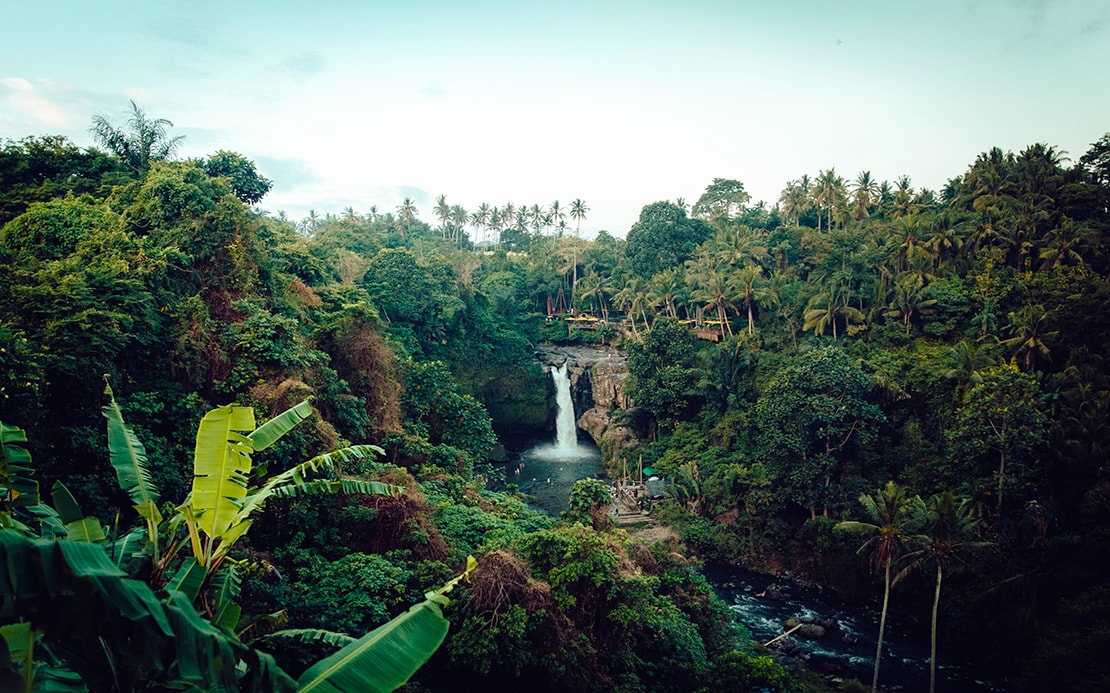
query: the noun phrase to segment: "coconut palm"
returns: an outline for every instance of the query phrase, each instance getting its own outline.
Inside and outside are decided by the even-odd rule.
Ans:
[[[414,201],[410,197],[405,197],[402,203],[397,209],[398,216],[400,223],[398,228],[403,233],[416,218],[418,211]]]
[[[736,289],[739,305],[745,309],[747,314],[748,330],[749,335],[754,334],[754,318],[753,314],[755,307],[765,301],[773,298],[770,287],[766,280],[760,267],[749,265],[738,271],[734,277],[734,285]]]
[[[148,118],[143,110],[132,100],[130,104],[132,113],[125,127],[115,127],[105,116],[97,115],[93,117],[92,135],[97,142],[122,159],[131,168],[140,173],[147,171],[152,161],[168,159],[173,155],[184,139],[183,135],[169,137],[167,129],[174,126],[172,122],[164,118],[152,119]]]
[[[576,236],[580,236],[580,228],[581,222],[585,219],[589,209],[585,202],[580,199],[576,199],[571,203],[570,212],[570,217],[576,221]]]
[[[904,558],[906,565],[893,580],[895,585],[909,574],[931,564],[935,566],[936,572],[935,589],[931,615],[930,683],[929,693],[936,691],[936,650],[938,610],[944,570],[964,560],[964,556],[989,546],[989,542],[975,540],[979,519],[976,509],[968,499],[958,499],[951,490],[930,497],[926,508],[927,526],[922,547],[906,554]]]
[[[492,211],[489,203],[481,203],[477,210],[472,213],[470,220],[477,230],[484,230],[488,228]],[[484,235],[480,235],[479,242],[484,239]]]
[[[844,286],[827,286],[808,301],[803,316],[803,331],[813,330],[815,335],[821,336],[831,327],[834,340],[838,340],[838,321],[843,320],[846,328],[850,325],[864,322],[865,316],[863,312],[849,304],[850,295]]]
[[[861,221],[870,215],[870,209],[875,203],[879,193],[878,183],[871,176],[870,171],[863,171],[858,175],[856,180],[852,185],[851,217],[857,221]]]
[[[1055,338],[1059,332],[1046,330],[1048,314],[1042,304],[1024,305],[1021,310],[1007,314],[1011,324],[1007,328],[1012,337],[1000,342],[1003,346],[1014,350],[1014,356],[1019,359],[1024,370],[1031,371],[1035,369],[1038,357],[1050,359],[1050,350],[1043,340]]]
[[[947,354],[951,360],[952,367],[944,371],[943,376],[957,381],[956,399],[961,402],[963,393],[968,386],[979,384],[982,380],[982,372],[993,366],[997,365],[997,359],[990,354],[987,347],[979,343],[966,340],[962,340],[948,350]]]
[[[560,204],[558,200],[554,200],[551,204],[547,211],[547,214],[551,219],[550,225],[554,227],[560,227],[566,218],[566,213]]]
[[[937,300],[926,297],[924,280],[918,275],[911,272],[907,272],[898,277],[894,285],[893,296],[884,314],[891,317],[901,317],[905,327],[906,335],[910,334],[911,322],[914,316],[935,313]]]
[[[848,521],[837,523],[836,529],[866,537],[858,552],[869,552],[873,566],[884,572],[884,593],[871,690],[878,691],[878,682],[885,626],[892,580],[892,567],[895,562],[915,540],[915,533],[922,525],[924,518],[924,505],[918,496],[910,496],[908,487],[890,481],[883,487],[872,494],[861,494],[859,498],[867,521]]]
[[[819,208],[826,209],[827,227],[831,231],[834,215],[839,217],[840,213],[846,209],[846,187],[843,178],[836,174],[834,167],[827,170],[819,172],[818,178],[815,183],[814,192],[814,200]]]

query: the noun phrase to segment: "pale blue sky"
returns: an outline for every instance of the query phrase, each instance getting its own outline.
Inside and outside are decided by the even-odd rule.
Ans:
[[[993,145],[1017,151],[1037,141],[1055,145],[1076,159],[1110,127],[1110,4],[1102,0],[952,0],[918,3],[782,1],[497,2],[295,2],[81,2],[1,0],[5,39],[0,44],[0,139],[62,133],[81,145],[93,144],[87,130],[94,112],[124,123],[132,97],[152,116],[169,118],[187,138],[181,154],[195,157],[230,148],[254,160],[275,185],[261,206],[299,219],[309,211],[394,210],[404,196],[413,196],[426,222],[437,194],[465,206],[585,201],[591,209],[583,235],[606,229],[623,237],[645,203],[681,197],[693,203],[714,177],[739,178],[755,198],[773,203],[788,180],[832,167],[848,180],[867,169],[880,181],[908,173],[916,187],[939,188]]]

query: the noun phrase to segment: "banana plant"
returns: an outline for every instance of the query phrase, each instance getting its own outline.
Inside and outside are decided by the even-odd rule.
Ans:
[[[101,409],[107,421],[109,457],[121,488],[130,495],[135,510],[145,523],[148,546],[135,548],[133,535],[124,536],[129,545],[119,548],[121,558],[147,549],[152,557],[156,582],[176,562],[182,547],[189,546],[195,565],[207,580],[218,571],[239,539],[249,530],[256,512],[271,498],[323,493],[395,494],[404,491],[403,487],[370,481],[340,478],[342,462],[369,458],[384,451],[373,445],[355,445],[314,457],[268,479],[256,488],[249,485],[254,471],[251,453],[268,448],[313,413],[309,401],[303,401],[256,428],[254,409],[237,405],[224,405],[207,413],[199,424],[195,440],[192,491],[167,520],[158,509],[159,494],[146,466],[147,460],[145,448],[125,422],[107,379],[104,393],[108,403]],[[178,537],[180,528],[185,527],[185,537]],[[163,550],[161,543],[163,532],[167,542]]]
[[[235,405],[222,406],[210,411],[202,420],[198,428],[194,458],[194,477],[190,495],[177,509],[178,515],[173,521],[183,523],[187,530],[194,558],[210,575],[219,568],[235,544],[250,528],[255,513],[272,497],[328,492],[335,493],[393,494],[403,492],[403,487],[363,480],[334,478],[341,473],[341,462],[367,458],[384,451],[374,445],[355,445],[315,457],[270,478],[257,488],[248,487],[252,470],[251,453],[269,447],[312,413],[309,401],[303,401],[255,429],[254,409]],[[333,478],[310,480],[310,474],[330,473]]]
[[[159,683],[165,687],[225,691],[315,691],[319,692],[392,691],[407,681],[441,646],[449,626],[440,609],[449,602],[446,595],[477,566],[470,556],[465,571],[400,616],[357,639],[316,631],[314,639],[341,645],[341,649],[308,668],[296,682],[268,654],[199,616],[186,592],[200,585],[195,573],[171,581],[164,590],[156,594],[146,583],[130,578],[111,562],[101,544],[30,537],[14,530],[0,529],[0,600],[8,606],[0,613],[0,682],[5,690],[88,690],[80,676],[53,653],[66,650],[51,645],[78,642],[98,643],[88,651],[104,654],[118,690]],[[305,630],[275,636],[304,636]]]

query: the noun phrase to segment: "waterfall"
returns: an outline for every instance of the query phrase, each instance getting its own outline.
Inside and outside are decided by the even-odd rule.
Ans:
[[[556,401],[557,407],[555,448],[561,451],[573,451],[578,449],[576,419],[570,389],[570,382],[567,373],[568,362],[564,361],[561,366],[551,368],[552,377],[556,390]]]

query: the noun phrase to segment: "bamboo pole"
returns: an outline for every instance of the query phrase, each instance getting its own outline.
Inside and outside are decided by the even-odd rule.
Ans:
[[[762,646],[766,647],[769,646],[775,642],[786,637],[796,631],[804,625],[804,623],[800,623],[789,630],[778,636],[769,641]]]

